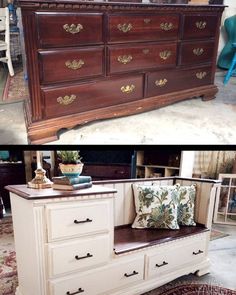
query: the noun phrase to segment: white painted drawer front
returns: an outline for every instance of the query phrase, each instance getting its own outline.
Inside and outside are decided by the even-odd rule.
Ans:
[[[198,238],[192,237],[192,238],[180,240],[172,243],[169,245],[166,244],[156,248],[156,252],[155,255],[153,250],[151,255],[147,254],[147,264],[148,262],[147,274],[148,278],[154,276],[163,274],[167,272],[174,271],[181,267],[182,265],[203,259],[206,255],[205,251],[206,247],[206,238],[202,235]]]
[[[112,249],[110,249],[110,239],[108,234],[104,235],[77,239],[73,241],[63,243],[59,243],[49,244],[48,248],[49,250],[49,272],[51,276],[59,275],[97,265],[108,262]]]
[[[110,215],[110,204],[108,200],[104,201],[94,202],[85,202],[81,201],[72,205],[55,205],[47,206],[46,213],[47,211],[48,237],[49,241],[61,239],[71,237],[87,235],[93,233],[108,232],[110,225],[111,220]]]
[[[134,260],[129,260],[123,263],[118,262],[106,267],[97,268],[94,272],[88,272],[84,275],[67,276],[67,278],[61,279],[57,279],[49,281],[51,293],[50,295],[82,294],[85,295],[109,295],[112,293],[111,290],[143,280],[144,260],[144,256]]]

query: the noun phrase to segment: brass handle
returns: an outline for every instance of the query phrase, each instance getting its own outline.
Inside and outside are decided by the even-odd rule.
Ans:
[[[199,21],[195,23],[196,27],[201,30],[204,29],[205,29],[205,28],[207,24],[207,22],[203,21]]]
[[[165,77],[164,79],[157,80],[155,81],[155,85],[159,87],[162,87],[166,85],[168,81]]]
[[[121,89],[122,92],[128,94],[133,92],[135,88],[135,85],[131,84],[131,85],[122,86]]]
[[[196,77],[201,80],[202,79],[208,74],[205,72],[198,72],[197,74],[196,72]]]
[[[126,33],[132,29],[132,24],[128,23],[130,24],[123,23],[125,24],[119,24],[118,23],[117,28],[124,33]]]
[[[169,23],[165,22],[167,23],[162,23],[160,24],[160,28],[165,31],[169,31],[169,30],[173,29],[174,25],[173,27],[173,23],[169,22],[171,23]]]
[[[160,58],[164,60],[168,59],[171,55],[171,51],[166,50],[159,53]]]
[[[76,24],[67,25],[69,24],[64,24],[63,27],[64,30],[69,33],[74,34],[81,32],[81,31],[83,28],[84,27],[80,24],[74,25]]]
[[[147,24],[151,22],[151,19],[147,18],[146,18],[143,20],[145,24]]]
[[[132,56],[130,55],[124,55],[122,56],[118,56],[117,61],[123,64],[126,64],[132,61]]]
[[[84,61],[80,59],[81,60],[75,60],[71,61],[69,60],[65,62],[66,67],[70,69],[75,70],[79,69],[84,65]]]
[[[202,48],[194,48],[193,51],[194,54],[198,56],[202,55],[204,53],[204,49]]]
[[[148,49],[144,49],[141,51],[145,54],[147,54],[151,51]]]
[[[57,98],[57,102],[62,105],[68,105],[72,103],[76,98],[76,95],[72,94],[73,95],[68,96],[70,95],[67,95],[63,97],[59,97]]]

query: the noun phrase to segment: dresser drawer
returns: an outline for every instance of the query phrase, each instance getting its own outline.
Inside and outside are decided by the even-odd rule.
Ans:
[[[134,283],[141,282],[143,279],[144,261],[144,257],[139,257],[141,258],[129,260],[123,263],[117,262],[108,267],[102,267],[97,269],[92,272],[82,275],[75,275],[68,278],[57,279],[49,281],[50,295],[57,295],[74,294],[74,292],[78,292],[80,290],[83,295],[107,295],[112,294],[112,290]]]
[[[78,85],[56,88],[44,88],[42,91],[45,101],[45,115],[47,118],[87,111],[99,108],[106,107],[117,104],[120,104],[138,99],[143,98],[143,75],[138,75],[140,76],[126,77],[119,79],[114,79],[103,81],[93,81]]]
[[[130,178],[131,171],[131,167],[130,165],[126,165],[104,164],[90,164],[86,163],[84,168],[83,169],[83,175],[91,175],[93,180],[117,179],[126,179]]]
[[[154,68],[168,66],[176,66],[176,52],[177,44],[173,42],[172,43],[158,44],[147,44],[128,46],[109,46],[109,62],[110,66],[109,71],[111,73],[116,73],[129,71],[134,70],[140,70],[148,68]]]
[[[49,256],[49,270],[50,276],[53,276],[63,274],[74,271],[82,270],[86,268],[93,267],[108,262],[112,251],[110,248],[110,242],[109,235],[107,234],[105,235],[95,236],[87,238],[82,238],[68,242],[64,242],[49,244],[48,248]]]
[[[95,233],[108,232],[109,230],[111,220],[110,219],[110,204],[108,201],[92,202],[88,202],[82,201],[78,204],[75,203],[70,205],[50,205],[46,206],[47,225],[48,233],[48,240],[50,241],[73,237],[77,237]]]
[[[108,19],[108,25],[109,31],[108,42],[120,42],[125,41],[129,42],[136,41],[160,40],[177,39],[178,35],[179,27],[179,14],[149,14],[148,13],[135,15],[134,14],[110,15]]]
[[[51,51],[40,51],[39,54],[40,63],[41,81],[43,83],[61,82],[66,81],[77,80],[95,76],[100,76],[104,74],[103,66],[104,52],[104,47],[93,48],[89,48],[79,49],[67,49]]]
[[[180,65],[186,65],[197,64],[205,62],[212,62],[214,49],[214,42],[208,41],[201,41],[199,42],[183,42],[180,47]]]
[[[103,17],[102,13],[76,13],[70,12],[66,13],[62,12],[36,12],[37,22],[39,46],[44,48],[53,47],[61,47],[85,44],[95,44],[102,43],[103,39],[102,35]]]
[[[207,37],[214,37],[216,32],[217,27],[218,17],[215,15],[207,15],[203,14],[201,15],[185,15],[184,18],[183,35],[183,39],[187,39]]]
[[[198,237],[192,237],[188,239],[184,239],[173,243],[170,245],[160,246],[160,248],[156,249],[156,253],[150,254],[147,255],[147,266],[148,264],[147,273],[147,278],[160,275],[169,273],[172,271],[176,271],[184,265],[189,264],[197,263],[202,260],[206,257],[206,236],[201,235]]]
[[[149,73],[148,76],[147,88],[146,97],[149,97],[164,94],[169,92],[180,91],[178,90],[188,89],[205,85],[211,83],[211,67],[200,67],[202,68],[188,69],[183,70],[163,71]]]

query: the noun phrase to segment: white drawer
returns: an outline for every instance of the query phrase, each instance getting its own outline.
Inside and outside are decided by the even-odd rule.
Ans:
[[[93,272],[90,271],[83,275],[66,276],[67,278],[51,280],[49,281],[50,291],[50,295],[82,294],[85,295],[108,295],[112,294],[112,290],[127,285],[138,282],[143,280],[144,260],[143,256],[137,259],[132,259],[122,263],[118,262],[114,263],[107,267],[102,267],[98,268]]]
[[[65,274],[73,271],[80,270],[108,262],[112,251],[110,248],[110,237],[107,233],[106,235],[84,238],[77,239],[69,242],[49,244],[48,246],[49,260],[49,271],[50,277],[56,275]]]
[[[160,245],[160,247],[157,247],[155,252],[152,251],[152,254],[147,254],[147,278],[158,275],[164,274],[168,272],[174,271],[181,267],[181,266],[185,264],[197,262],[202,260],[206,255],[206,235],[199,235],[199,237],[191,237],[186,239],[178,240],[170,245],[164,244],[166,245]]]
[[[73,237],[86,235],[104,232],[108,232],[112,225],[111,222],[111,217],[110,200],[100,201],[98,202],[91,202],[83,201],[75,203],[68,205],[50,205],[46,206],[47,223],[48,231],[48,240],[50,241]]]

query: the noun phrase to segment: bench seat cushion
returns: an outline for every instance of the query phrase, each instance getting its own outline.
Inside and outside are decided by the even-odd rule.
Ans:
[[[114,251],[116,255],[121,254],[143,248],[156,245],[162,243],[197,234],[204,232],[209,231],[206,227],[200,224],[195,225],[197,226],[180,226],[180,229],[176,230],[160,229],[154,229],[150,228],[144,229],[135,229],[130,226],[132,225],[128,225],[120,226],[115,228],[114,237]]]

